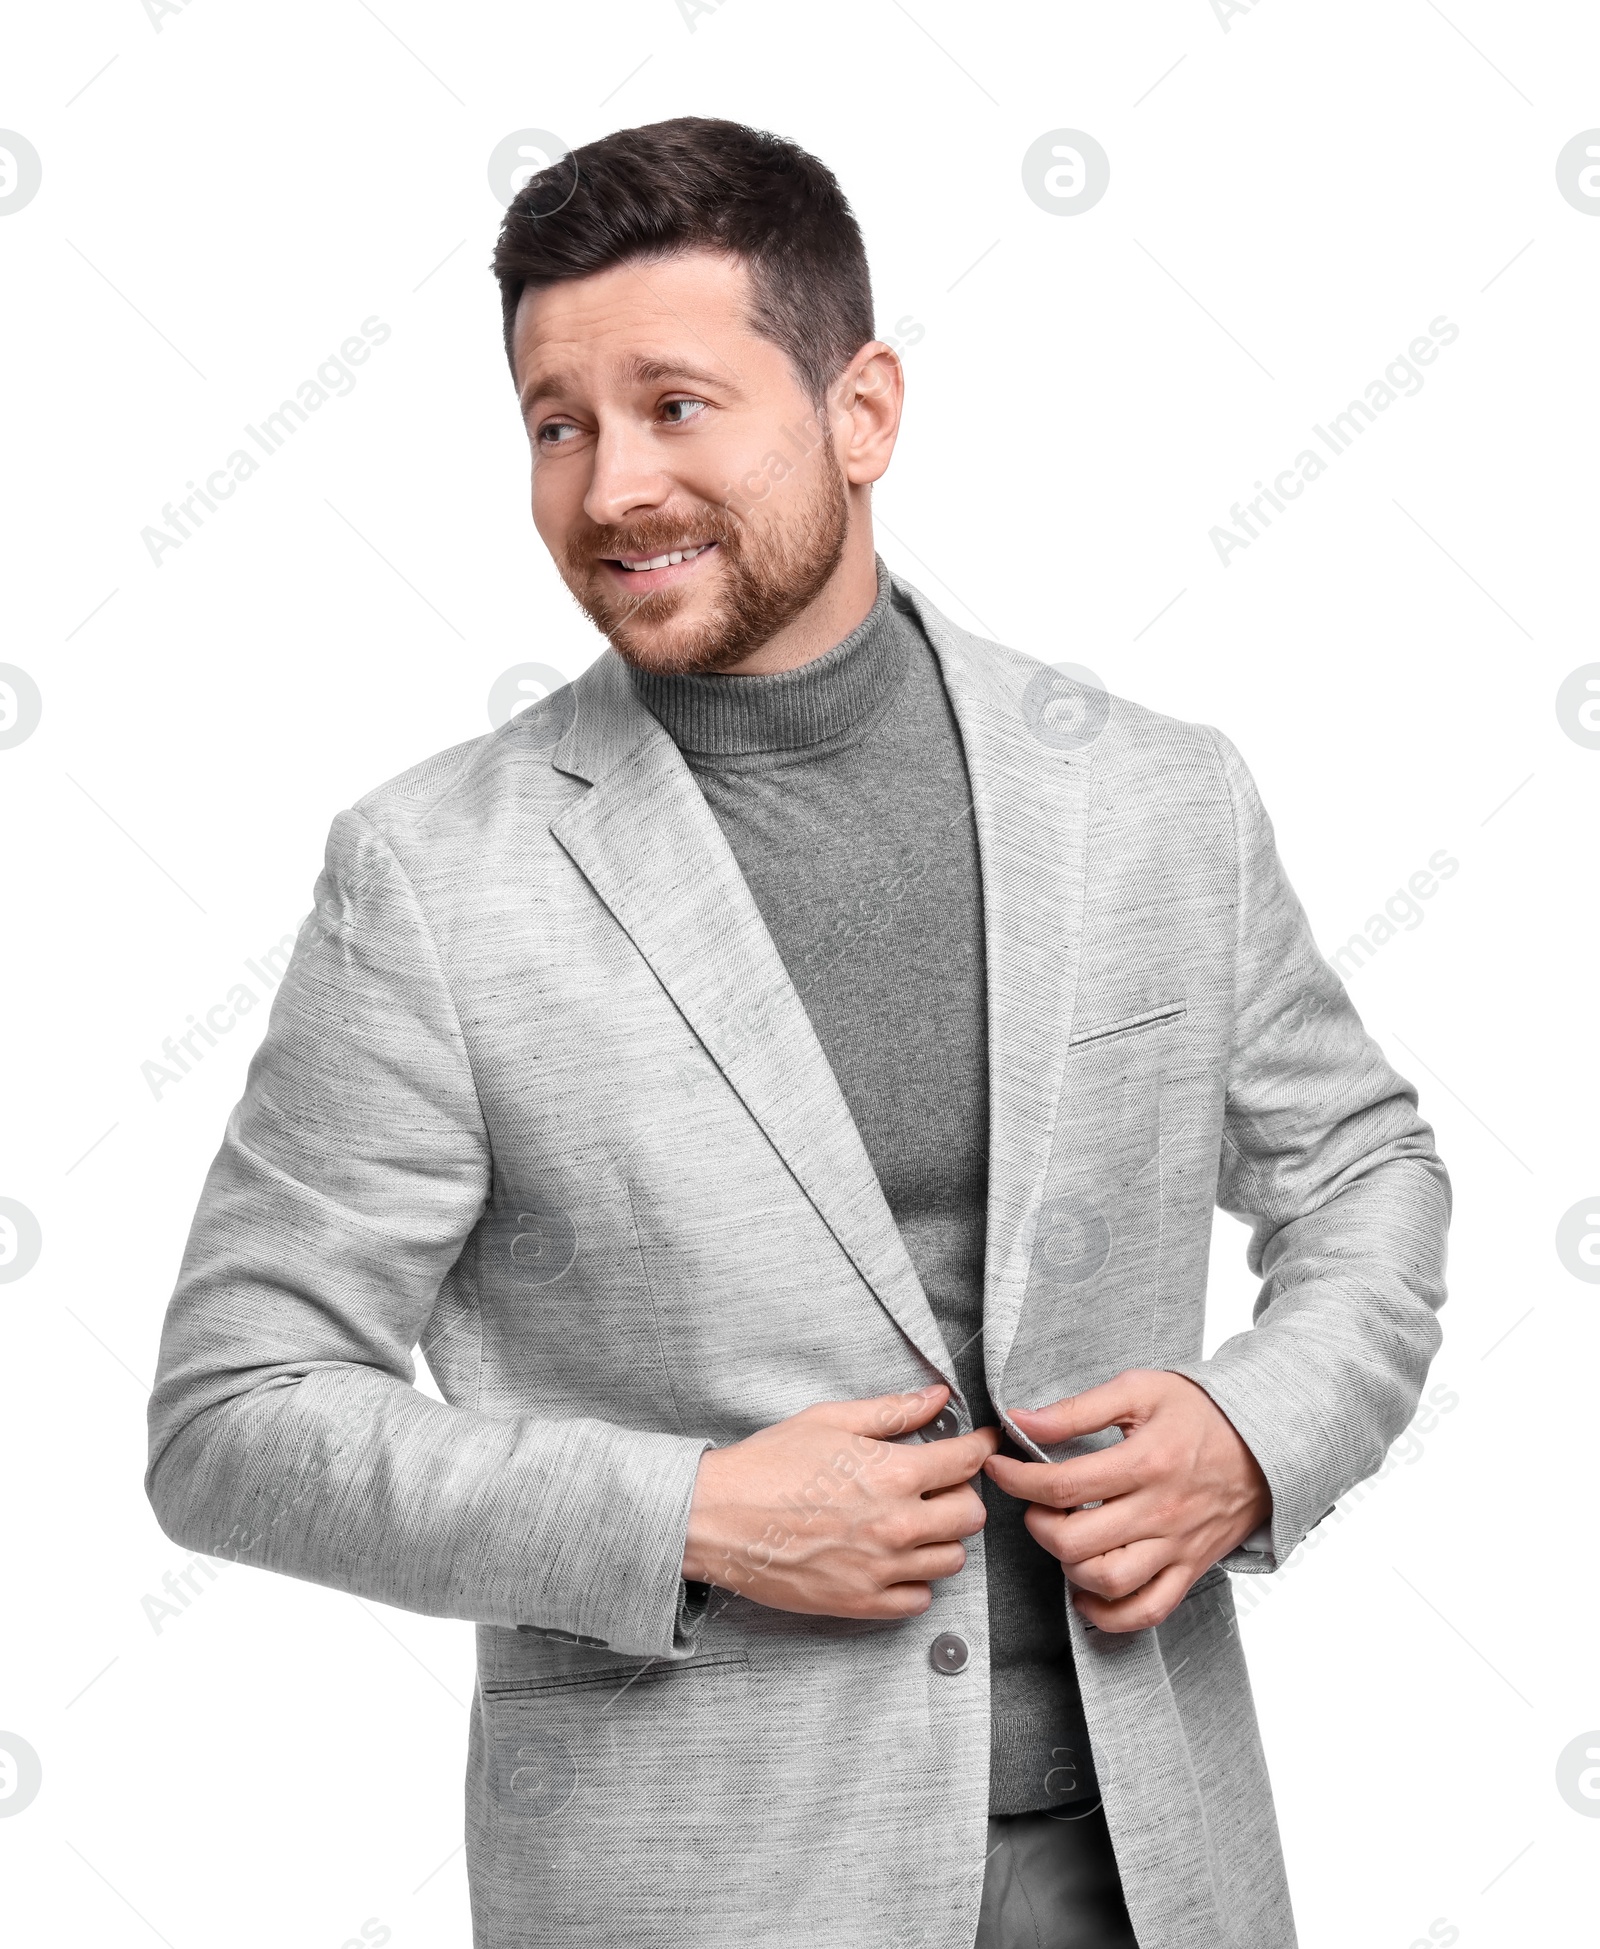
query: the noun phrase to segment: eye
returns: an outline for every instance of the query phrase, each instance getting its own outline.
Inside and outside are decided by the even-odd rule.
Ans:
[[[706,401],[692,398],[673,398],[662,403],[661,412],[668,417],[668,423],[674,425],[686,425],[705,411]],[[678,409],[683,409],[680,417]]]
[[[537,444],[547,450],[551,450],[562,444],[570,444],[578,435],[579,429],[570,422],[550,421],[540,426],[537,435]]]

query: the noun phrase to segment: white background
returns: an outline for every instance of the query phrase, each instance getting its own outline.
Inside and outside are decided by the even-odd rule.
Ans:
[[[909,338],[906,429],[877,501],[881,553],[959,623],[1048,659],[1087,664],[1117,693],[1227,730],[1253,767],[1320,942],[1330,954],[1442,847],[1460,868],[1351,979],[1351,995],[1433,1120],[1457,1195],[1444,1343],[1433,1377],[1456,1403],[1257,1597],[1243,1624],[1306,1949],[1403,1949],[1445,1921],[1467,1946],[1592,1943],[1599,1828],[1557,1792],[1557,1756],[1600,1723],[1593,1505],[1597,1291],[1558,1259],[1557,1221],[1596,1191],[1593,843],[1600,756],[1562,730],[1557,687],[1599,654],[1594,612],[1596,219],[1557,193],[1557,153],[1600,120],[1600,20],[1583,5],[1261,0],[1220,20],[1214,0],[1150,0],[1140,7],[760,0],[620,0],[598,9],[350,0],[260,8],[84,0],[13,12],[4,31],[0,114],[44,159],[39,195],[4,219],[6,660],[39,684],[43,722],[1,758],[9,1026],[0,1186],[42,1225],[39,1264],[2,1290],[7,1541],[0,1723],[42,1756],[43,1790],[0,1830],[11,1942],[329,1947],[387,1929],[397,1945],[468,1942],[460,1837],[471,1632],[233,1566],[157,1627],[145,1602],[188,1558],[159,1533],[142,1494],[145,1402],[160,1323],[198,1191],[265,1016],[264,1006],[157,1099],[140,1069],[305,916],[332,814],[426,753],[485,731],[492,680],[526,659],[575,675],[601,647],[544,556],[527,513],[527,453],[500,347],[488,154],[512,130],[550,128],[572,143],[684,111],[736,117],[798,138],[836,170],[865,227],[882,331]],[[155,567],[139,534],[372,315],[393,328],[358,380]],[[1459,338],[1259,540],[1222,563],[1208,534],[1441,315]],[[1053,214],[1027,198],[1020,163],[1037,136],[1064,127],[1090,131],[1111,157],[1110,190],[1094,210]],[[1242,1230],[1218,1220],[1210,1344],[1249,1317]]]

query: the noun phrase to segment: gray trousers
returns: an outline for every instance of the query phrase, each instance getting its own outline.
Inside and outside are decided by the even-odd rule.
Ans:
[[[1068,1808],[989,1818],[987,1860],[975,1949],[1139,1949],[1124,1903],[1114,1852],[1104,1815],[1096,1801],[1087,1814]]]

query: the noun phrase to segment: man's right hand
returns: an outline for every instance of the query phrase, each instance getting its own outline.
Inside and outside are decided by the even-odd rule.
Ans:
[[[956,1574],[967,1561],[962,1539],[983,1529],[987,1511],[971,1479],[1000,1444],[1000,1430],[990,1427],[932,1442],[904,1443],[887,1438],[922,1426],[938,1413],[950,1391],[942,1381],[916,1393],[817,1403],[728,1447],[708,1449],[701,1457],[691,1506],[682,1574],[688,1580],[716,1584],[769,1607],[799,1613],[870,1619],[920,1615],[932,1602],[931,1580]]]

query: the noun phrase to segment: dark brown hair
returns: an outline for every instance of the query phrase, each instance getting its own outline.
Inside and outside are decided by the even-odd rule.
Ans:
[[[738,257],[749,269],[753,302],[751,327],[784,350],[815,406],[820,406],[827,387],[874,332],[870,278],[859,226],[832,172],[794,142],[723,119],[681,117],[612,133],[577,149],[531,178],[506,209],[491,265],[500,285],[506,358],[511,365],[514,321],[521,292],[592,274],[631,259],[661,258],[701,247]]]

